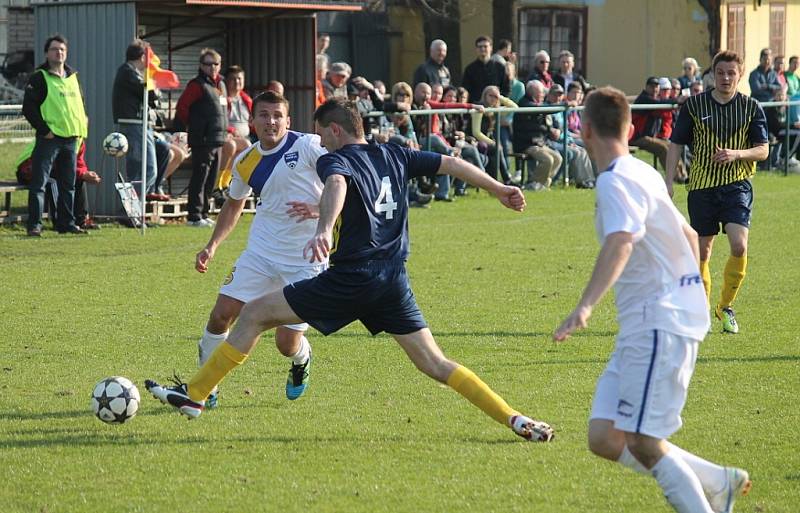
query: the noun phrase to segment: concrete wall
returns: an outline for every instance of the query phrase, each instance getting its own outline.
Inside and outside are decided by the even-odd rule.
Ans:
[[[35,20],[32,8],[21,8],[9,7],[7,11],[8,26],[7,27],[7,53],[22,50],[32,50],[34,47],[34,34]]]
[[[400,6],[389,7],[389,15],[390,31],[395,32],[400,32],[402,36],[390,38],[389,46],[390,70],[390,81],[387,85],[387,92],[390,92],[392,85],[400,80],[411,84],[414,72],[419,65],[427,58],[427,54],[422,15],[418,10]]]

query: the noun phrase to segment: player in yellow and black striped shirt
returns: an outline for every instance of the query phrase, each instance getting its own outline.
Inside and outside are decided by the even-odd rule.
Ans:
[[[685,144],[690,145],[693,155],[689,171],[688,192],[688,208],[691,226],[698,232],[700,249],[700,268],[703,281],[710,302],[711,282],[709,262],[714,239],[721,227],[728,237],[731,253],[724,271],[724,281],[720,299],[715,308],[715,316],[723,322],[723,332],[738,333],[738,326],[731,306],[744,279],[747,261],[747,245],[753,199],[752,187],[749,178],[756,172],[756,162],[764,160],[768,157],[768,139],[766,118],[763,109],[755,100],[736,91],[743,72],[743,59],[733,51],[722,51],[714,57],[712,64],[716,87],[707,92],[690,98],[681,109],[672,135],[667,157],[666,185],[672,196],[672,181]]]

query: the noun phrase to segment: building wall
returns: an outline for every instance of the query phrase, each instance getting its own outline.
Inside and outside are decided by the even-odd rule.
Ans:
[[[770,1],[764,0],[759,7],[754,1],[736,2],[728,0],[723,0],[720,10],[721,26],[721,47],[725,49],[728,34],[727,25],[728,21],[727,14],[728,4],[743,4],[745,8],[745,70],[744,77],[739,86],[739,90],[748,95],[750,90],[747,78],[750,72],[758,66],[761,49],[769,46],[769,33]],[[793,55],[800,55],[800,38],[796,32],[800,24],[800,0],[784,0],[780,3],[786,4],[785,53],[787,66],[788,58]]]
[[[33,9],[26,7],[19,8],[9,7],[7,11],[8,26],[7,29],[7,46],[5,51],[9,53],[17,51],[30,50],[34,49],[34,27],[35,23]]]
[[[462,70],[469,64],[476,59],[475,40],[478,36],[485,35],[493,37],[492,31],[493,25],[493,14],[492,3],[480,0],[461,0],[460,5],[461,27],[460,41],[461,45]],[[477,101],[477,99],[471,99],[471,101]]]
[[[402,34],[398,37],[391,37],[389,42],[390,76],[390,82],[386,84],[389,92],[394,83],[401,81],[411,84],[414,72],[427,56],[422,14],[417,10],[402,6],[393,6],[388,8],[389,14],[390,31]],[[353,71],[358,74],[358,69]]]

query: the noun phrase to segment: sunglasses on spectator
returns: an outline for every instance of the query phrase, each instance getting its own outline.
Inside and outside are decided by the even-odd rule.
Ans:
[[[202,65],[207,66],[220,66],[221,63],[219,62],[203,62]]]

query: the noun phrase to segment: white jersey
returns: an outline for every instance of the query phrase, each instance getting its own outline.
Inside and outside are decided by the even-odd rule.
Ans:
[[[318,205],[323,186],[316,172],[316,160],[327,151],[320,146],[320,136],[288,131],[283,140],[274,148],[268,151],[263,150],[258,142],[252,145],[238,156],[233,165],[229,196],[234,199],[247,198],[254,189],[260,195],[250,232],[247,249],[275,263],[290,266],[316,266],[303,258],[302,252],[305,245],[315,234],[317,223],[316,219],[308,219],[298,223],[296,218],[289,217],[287,201],[297,201]]]
[[[615,286],[615,291],[620,337],[645,330],[663,330],[697,340],[704,338],[710,326],[709,309],[698,265],[681,227],[686,221],[671,201],[662,177],[652,167],[629,155],[617,158],[597,179],[596,228],[601,244],[609,234],[622,231],[633,234],[633,250],[629,260]]]

